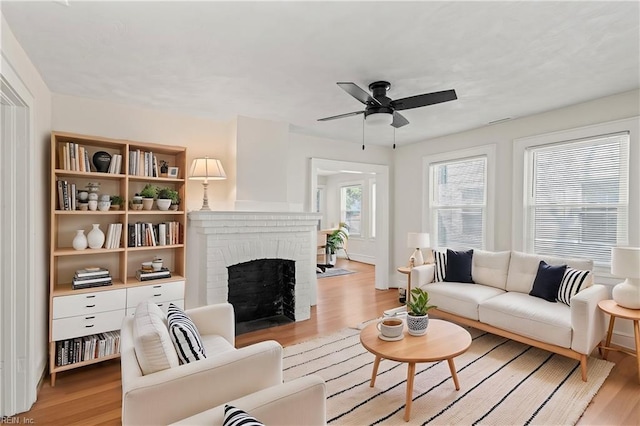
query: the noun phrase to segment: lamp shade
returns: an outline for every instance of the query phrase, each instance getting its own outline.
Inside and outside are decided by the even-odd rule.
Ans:
[[[189,174],[189,179],[198,180],[221,180],[226,179],[226,175],[220,160],[203,156],[202,158],[195,158],[192,162]]]
[[[430,238],[429,233],[425,233],[409,232],[407,239],[407,246],[410,248],[423,248],[430,247]]]
[[[614,247],[612,250],[611,265],[611,273],[615,276],[626,278],[624,282],[617,284],[612,290],[612,297],[617,304],[628,309],[640,309],[640,248],[634,247]]]
[[[611,274],[618,277],[627,278],[640,278],[640,248],[632,247],[612,247],[611,270]]]

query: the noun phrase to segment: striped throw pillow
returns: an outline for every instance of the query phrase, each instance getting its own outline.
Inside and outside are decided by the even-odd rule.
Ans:
[[[434,282],[440,282],[444,281],[446,275],[447,253],[440,251],[434,251],[435,267],[435,278]]]
[[[224,410],[224,415],[223,426],[264,426],[264,424],[260,422],[256,419],[244,411],[233,406],[229,405],[225,405]]]
[[[185,364],[206,358],[204,347],[199,333],[193,321],[178,307],[174,304],[170,303],[167,314],[167,320],[169,332],[181,364]]]
[[[570,298],[580,291],[588,286],[588,277],[591,272],[589,271],[578,270],[570,267],[567,267],[562,280],[558,291],[557,300],[560,302],[570,306]]]

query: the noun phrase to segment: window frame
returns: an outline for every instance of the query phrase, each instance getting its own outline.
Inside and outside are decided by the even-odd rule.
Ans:
[[[628,147],[629,151],[628,181],[627,240],[625,244],[636,246],[640,243],[640,226],[631,219],[638,217],[640,192],[639,175],[638,170],[632,166],[640,160],[640,149],[637,145],[640,127],[640,116],[631,118],[619,120],[523,138],[514,140],[513,163],[512,249],[531,253],[527,236],[529,224],[527,198],[531,195],[530,187],[533,183],[531,162],[529,158],[531,149],[556,144],[586,140],[608,135],[623,133],[629,133]],[[610,265],[601,266],[594,264],[594,274],[600,278],[600,282],[612,284],[619,282],[619,278],[614,278],[610,273]]]
[[[485,211],[482,223],[483,230],[482,234],[483,245],[480,249],[493,251],[495,238],[494,210],[495,202],[496,144],[490,144],[473,148],[457,150],[423,157],[423,180],[425,184],[423,188],[423,202],[422,229],[431,234],[432,248],[437,248],[437,232],[434,228],[434,209],[432,205],[435,192],[433,186],[435,181],[432,175],[432,167],[439,164],[463,161],[475,158],[486,158],[484,207]]]

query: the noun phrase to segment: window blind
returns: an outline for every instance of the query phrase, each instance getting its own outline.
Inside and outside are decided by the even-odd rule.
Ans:
[[[534,253],[568,257],[591,258],[596,265],[605,266],[610,264],[611,247],[628,244],[628,193],[629,139],[628,132],[594,137],[582,140],[528,148],[530,191],[526,200],[527,210],[525,237],[527,248]]]
[[[486,156],[482,156],[434,164],[430,165],[430,188],[431,232],[438,247],[459,248],[484,248],[486,205],[487,160]]]

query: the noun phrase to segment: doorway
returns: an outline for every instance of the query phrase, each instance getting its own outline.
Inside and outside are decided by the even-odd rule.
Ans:
[[[366,200],[372,202],[373,222],[371,218],[367,219],[366,223],[373,223],[372,228],[360,230],[368,235],[374,247],[373,252],[373,262],[375,266],[375,288],[385,290],[389,288],[389,172],[389,166],[372,164],[312,158],[311,167],[309,211],[316,211],[318,188],[324,185],[318,182],[322,180],[322,176],[333,175],[348,176],[343,180],[345,186],[349,186],[349,181],[363,183],[371,194]],[[337,226],[338,219],[323,218],[323,227],[330,227],[332,223]],[[327,209],[330,209],[332,205],[328,202]],[[349,252],[350,257],[354,258],[353,252]]]

